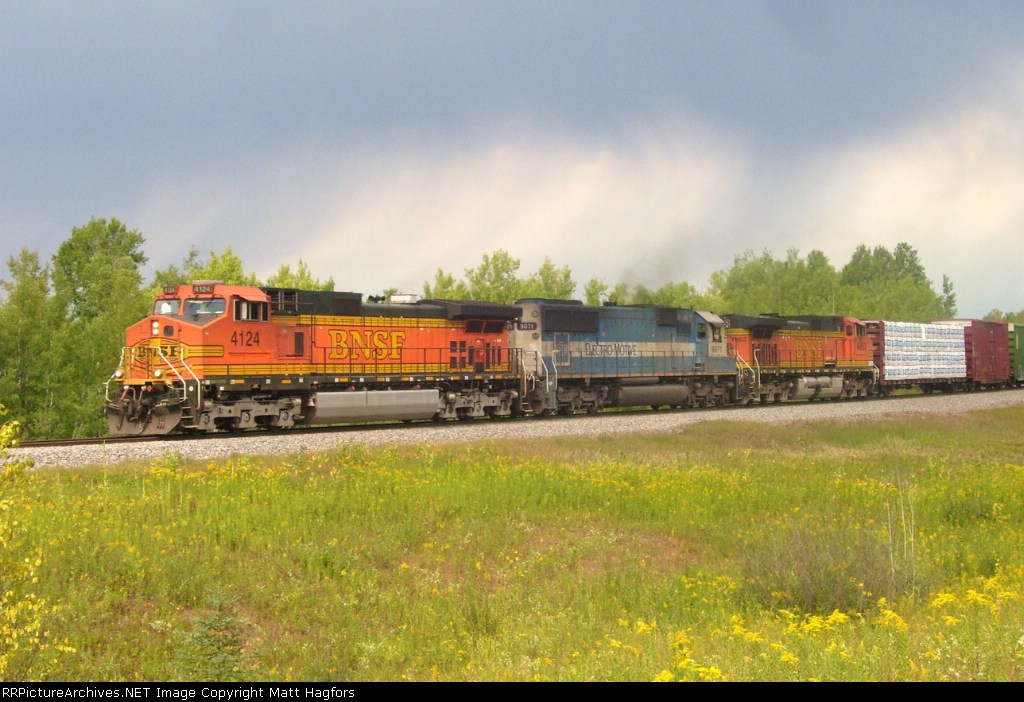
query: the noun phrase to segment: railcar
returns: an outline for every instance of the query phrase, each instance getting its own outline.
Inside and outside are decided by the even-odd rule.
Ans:
[[[421,300],[402,304],[363,303],[361,294],[228,285],[205,281],[165,288],[155,301],[152,313],[128,328],[119,366],[107,384],[107,412],[110,431],[115,434],[148,434],[290,427],[295,425],[387,420],[436,419],[510,415],[520,410],[519,366],[508,341],[508,326],[522,314],[518,306],[471,302]]]
[[[887,395],[896,390],[916,387],[927,394],[937,391],[948,391],[966,388],[968,378],[963,328],[955,325],[879,320],[866,321],[868,334],[872,341],[874,361],[880,372],[879,394]]]
[[[1024,327],[1014,323],[1008,323],[1008,338],[1011,368],[1011,373],[1014,385],[1019,386],[1024,385],[1024,348],[1022,348],[1022,337],[1024,337]]]
[[[1008,325],[1001,322],[962,319],[958,320],[942,320],[931,323],[884,321],[867,321],[869,335],[873,342],[875,362],[881,371],[880,394],[888,394],[896,389],[916,386],[926,393],[938,391],[973,390],[1008,386],[1014,383]]]
[[[1009,342],[1008,323],[973,319],[938,320],[935,324],[962,328],[964,335],[965,361],[968,389],[981,389],[999,387],[1006,387],[1012,384],[1012,371]]]
[[[731,403],[735,389],[736,363],[726,352],[723,319],[709,312],[654,306],[588,306],[573,300],[519,299],[522,315],[510,331],[509,344],[520,350],[524,380],[523,410],[536,415],[582,411],[595,412],[607,407],[646,406],[695,407]]]
[[[864,323],[855,318],[839,316],[796,316],[725,314],[729,352],[738,363],[737,403],[748,404],[756,400],[763,404],[783,401],[862,397],[874,394],[879,374],[873,362],[871,344]]]

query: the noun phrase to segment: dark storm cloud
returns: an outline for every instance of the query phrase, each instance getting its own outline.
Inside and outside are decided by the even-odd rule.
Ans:
[[[365,137],[398,129],[457,139],[468,127],[517,117],[558,122],[586,131],[613,134],[626,122],[678,108],[734,130],[798,144],[808,137],[843,136],[874,129],[948,99],[949,91],[985,70],[990,55],[1018,42],[1023,12],[1016,5],[999,3],[646,2],[639,5],[604,2],[447,2],[301,3],[36,3],[15,5],[2,32],[4,125],[18,135],[14,152],[27,157],[44,140],[75,151],[123,144],[164,155],[167,160],[222,153],[315,130]]]
[[[710,234],[725,251],[717,266],[748,246],[772,245],[777,253],[818,240],[786,229],[794,222],[819,232],[833,229],[817,202],[798,214],[786,207],[830,180],[828,198],[864,176],[850,171],[849,162],[880,172],[856,154],[873,153],[884,162],[923,173],[932,161],[906,157],[903,144],[932,143],[916,135],[968,133],[980,120],[956,117],[1002,110],[1008,124],[1021,112],[1014,78],[1024,51],[1024,6],[1014,2],[451,2],[103,2],[0,2],[0,241],[6,256],[27,245],[49,255],[74,227],[94,216],[139,216],[153,263],[164,267],[191,244],[205,250],[271,237],[286,223],[301,221],[310,233],[294,232],[295,251],[319,250],[303,237],[338,229],[332,218],[386,237],[393,231],[358,208],[360,202],[381,202],[477,230],[466,264],[510,242],[486,236],[506,227],[452,208],[527,200],[546,213],[544,219],[523,213],[521,227],[580,226],[588,206],[598,221],[646,223],[645,241],[699,242]],[[518,237],[548,248],[559,232],[518,231]],[[623,265],[641,275],[659,256],[647,250]],[[707,168],[709,188],[700,188],[701,173],[672,173],[672,156],[685,153],[677,168]],[[245,263],[272,270],[289,251],[259,247],[277,258]],[[463,168],[476,179],[504,184],[502,193],[458,176]],[[859,234],[852,230],[836,245],[837,259]],[[407,232],[416,219],[391,213]],[[593,173],[622,181],[620,188],[600,182]],[[599,207],[612,198],[615,209],[602,218]],[[939,161],[958,163],[941,149],[932,153]],[[415,188],[439,199],[426,206]],[[579,270],[580,278],[617,272]],[[999,220],[1000,232],[1014,221],[1012,213]],[[460,272],[464,262],[448,259],[445,266]],[[703,202],[672,188],[703,193]],[[847,170],[828,171],[830,158]],[[927,197],[913,212],[928,212]],[[569,256],[557,262],[583,267]]]

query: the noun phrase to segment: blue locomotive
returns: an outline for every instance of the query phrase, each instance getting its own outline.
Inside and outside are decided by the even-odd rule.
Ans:
[[[736,360],[728,354],[724,321],[714,313],[655,306],[587,306],[577,301],[530,299],[517,301],[523,316],[511,326],[508,346],[518,349],[523,381],[522,410],[535,415],[568,414],[578,411],[596,412],[606,407],[644,406],[693,407],[723,405],[733,400],[737,375]]]

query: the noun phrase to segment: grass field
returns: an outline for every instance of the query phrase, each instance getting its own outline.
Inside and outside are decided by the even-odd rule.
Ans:
[[[1024,680],[1024,408],[951,417],[774,426],[712,421],[672,434],[382,450],[354,448],[285,457],[238,457],[202,465],[168,454],[152,464],[72,470],[4,471],[0,496],[0,679],[120,680],[559,681],[867,681]]]

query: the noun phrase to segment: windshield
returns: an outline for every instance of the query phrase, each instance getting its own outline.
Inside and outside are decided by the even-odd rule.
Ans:
[[[224,298],[203,298],[199,299],[187,299],[185,302],[185,315],[212,315],[221,314],[225,311],[226,305]]]
[[[175,315],[179,313],[180,307],[180,301],[177,299],[164,299],[160,300],[157,300],[154,306],[154,314],[163,315]]]

